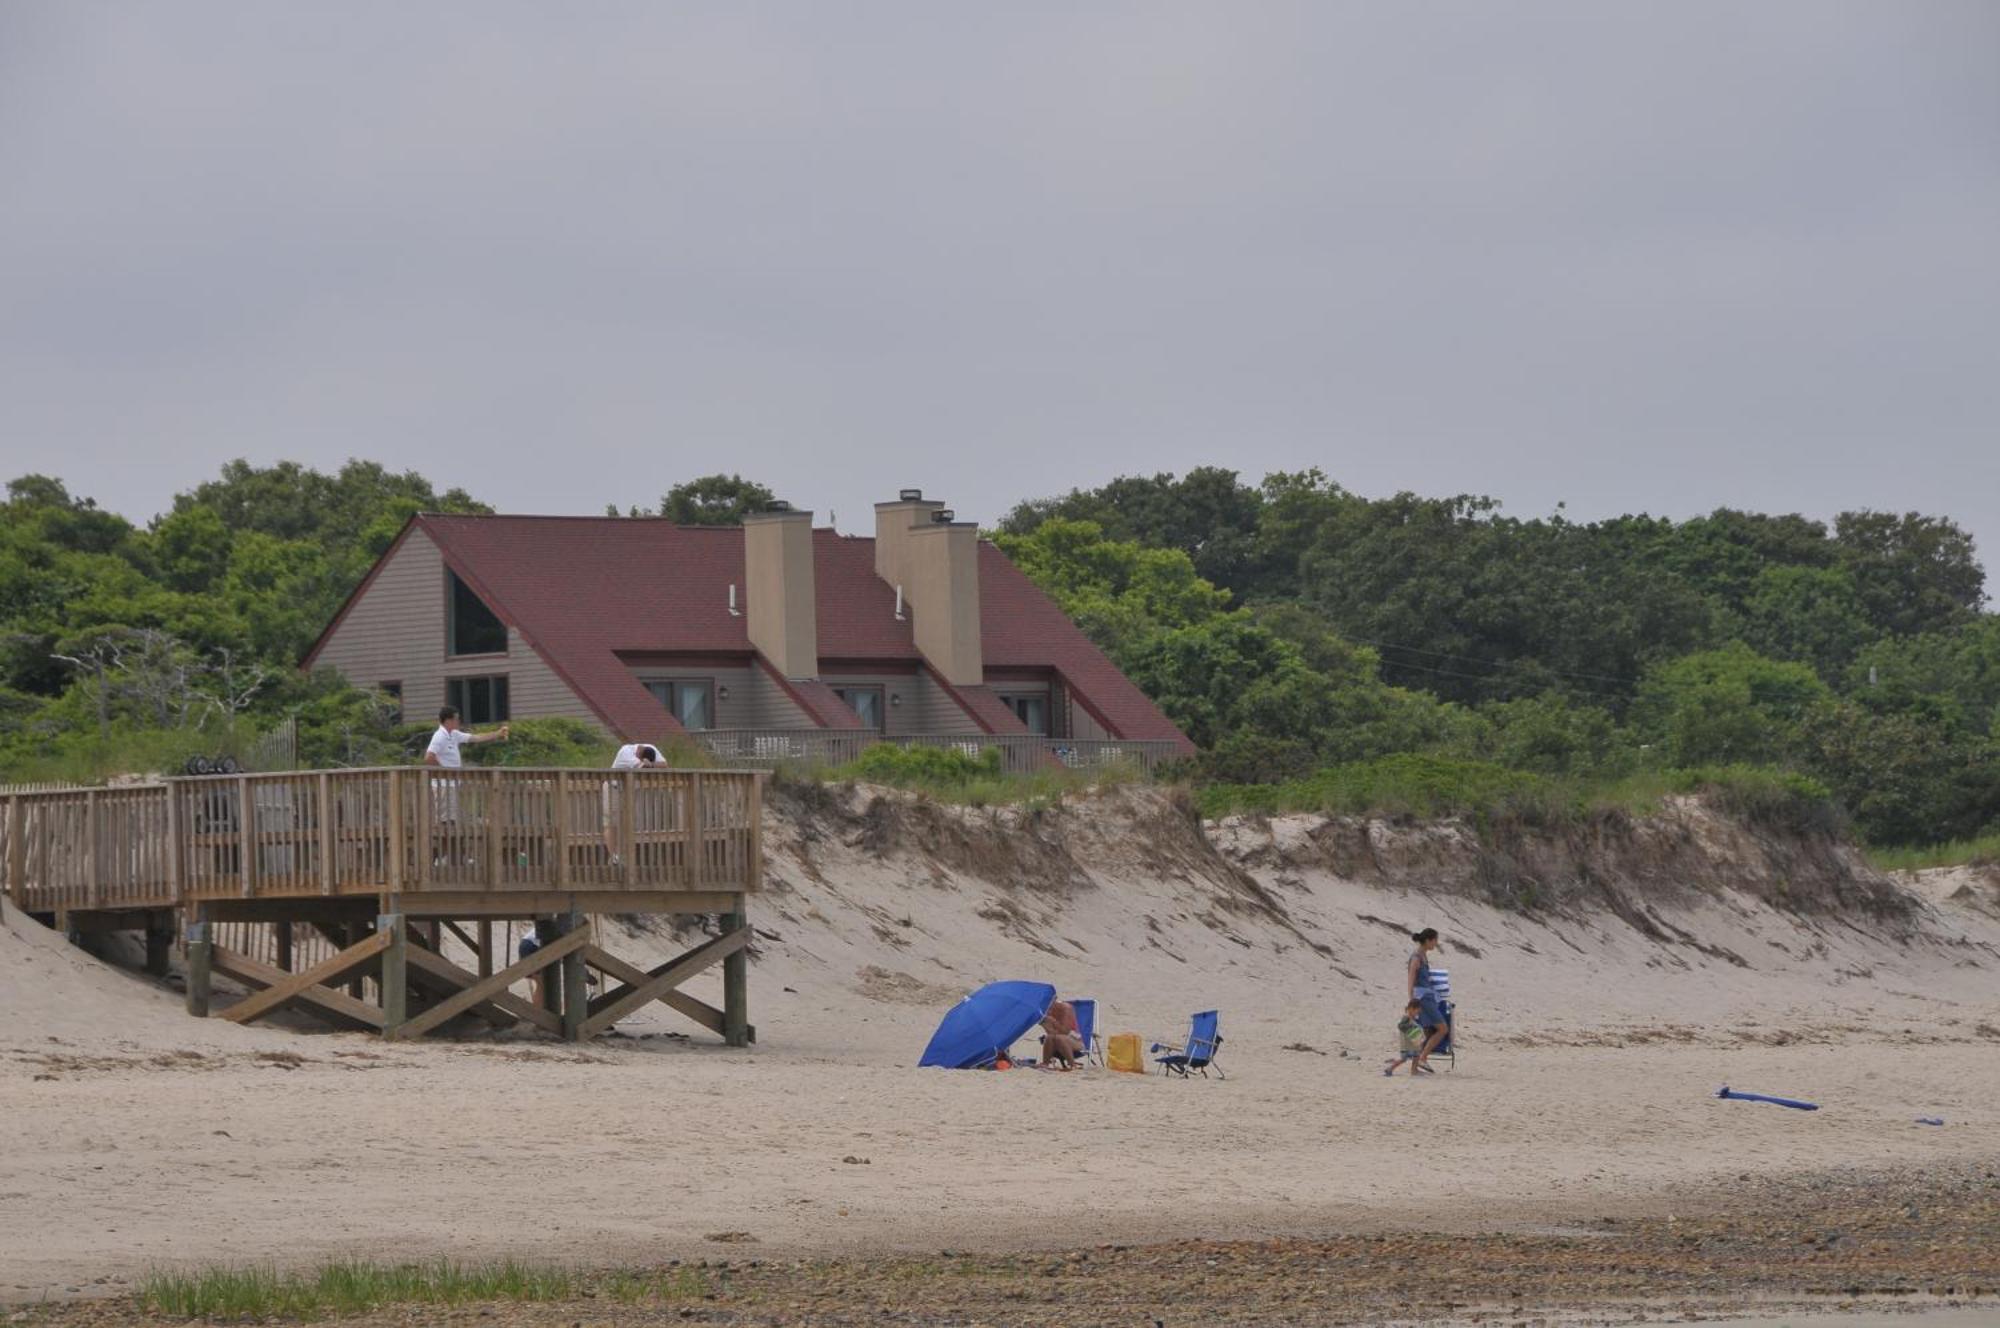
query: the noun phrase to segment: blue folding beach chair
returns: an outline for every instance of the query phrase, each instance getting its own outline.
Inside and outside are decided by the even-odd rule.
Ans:
[[[1449,1062],[1452,1069],[1456,1068],[1455,1044],[1457,1033],[1455,1006],[1450,999],[1450,982],[1448,970],[1432,966],[1430,988],[1436,997],[1439,1010],[1446,1023],[1446,1035],[1432,1051],[1429,1059],[1444,1058]]]
[[[1155,1043],[1150,1048],[1163,1074],[1177,1074],[1183,1078],[1190,1077],[1190,1072],[1198,1072],[1206,1077],[1210,1068],[1215,1070],[1216,1078],[1227,1078],[1215,1061],[1222,1038],[1218,1031],[1219,1015],[1216,1010],[1194,1013],[1186,1042],[1180,1045]]]
[[[1075,999],[1070,1002],[1075,1015],[1083,1058],[1092,1063],[1102,1065],[1101,1042],[1096,1033],[1097,1002],[1093,999]]]

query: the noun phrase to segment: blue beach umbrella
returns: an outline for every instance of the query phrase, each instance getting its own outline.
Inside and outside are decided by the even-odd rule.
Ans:
[[[1006,1048],[1043,1018],[1056,995],[1053,985],[1023,981],[1002,981],[989,984],[966,996],[945,1015],[921,1057],[919,1065],[946,1068],[979,1068],[992,1062]]]

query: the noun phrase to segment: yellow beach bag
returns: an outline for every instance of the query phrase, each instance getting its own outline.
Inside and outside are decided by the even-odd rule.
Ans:
[[[1106,1064],[1110,1070],[1134,1073],[1144,1073],[1139,1044],[1139,1036],[1135,1033],[1128,1032],[1111,1035],[1106,1045]]]

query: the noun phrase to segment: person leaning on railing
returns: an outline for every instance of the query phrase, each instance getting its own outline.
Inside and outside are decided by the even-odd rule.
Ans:
[[[622,865],[619,853],[620,819],[622,800],[620,785],[614,782],[605,782],[601,796],[603,839],[612,867]],[[654,768],[664,764],[658,750],[650,744],[630,743],[619,747],[611,767],[614,772],[635,769]]]

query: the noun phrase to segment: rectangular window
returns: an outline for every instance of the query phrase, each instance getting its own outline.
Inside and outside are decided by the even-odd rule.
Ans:
[[[1030,733],[1040,736],[1050,736],[1049,713],[1049,703],[1046,694],[1028,694],[1003,695],[1001,699],[1011,708]]]
[[[713,729],[713,686],[708,680],[677,680],[655,679],[645,681],[644,686],[684,728],[692,731]]]
[[[509,716],[508,676],[504,675],[450,678],[446,682],[446,703],[458,709],[462,723],[470,725],[508,722]]]
[[[852,709],[861,721],[864,728],[881,733],[884,728],[884,689],[879,686],[869,687],[836,687],[832,689],[838,698]]]
[[[506,653],[508,644],[506,628],[488,606],[453,572],[447,570],[450,610],[448,621],[447,652],[453,656]]]
[[[390,717],[389,722],[399,724],[403,722],[403,704],[402,685],[400,681],[386,681],[378,684],[378,690],[387,698]]]

